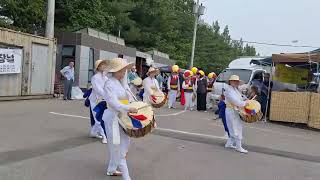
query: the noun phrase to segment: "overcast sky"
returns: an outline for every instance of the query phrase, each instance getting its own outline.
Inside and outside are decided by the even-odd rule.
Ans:
[[[210,24],[215,20],[219,21],[221,26],[229,25],[230,33],[233,39],[237,39],[244,38],[242,40],[253,41],[282,44],[301,45],[320,47],[320,0],[200,0],[206,7],[206,11],[203,17],[206,22]],[[262,55],[271,55],[272,53],[289,52],[303,52],[313,50],[313,48],[301,48],[281,47],[258,45],[254,45],[259,53]],[[293,40],[298,40],[298,43],[292,43]]]

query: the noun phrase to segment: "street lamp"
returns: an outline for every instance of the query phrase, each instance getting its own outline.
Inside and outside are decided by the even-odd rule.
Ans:
[[[190,64],[190,70],[193,66],[194,57],[195,49],[196,38],[198,22],[201,15],[204,15],[205,8],[201,3],[199,6],[199,0],[196,1],[198,2],[194,4],[193,8],[193,12],[195,17],[194,30],[193,35],[192,50]]]

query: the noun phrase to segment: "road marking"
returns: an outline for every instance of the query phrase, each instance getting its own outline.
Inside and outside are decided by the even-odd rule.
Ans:
[[[50,114],[61,115],[61,116],[74,117],[85,119],[89,119],[89,117],[80,116],[76,115],[66,114],[54,112],[49,112]],[[154,116],[159,117],[174,116],[179,115],[183,113],[185,113],[185,111],[181,111],[176,113],[170,114],[160,115],[156,115]]]
[[[188,135],[198,136],[211,138],[218,139],[226,139],[226,137],[222,136],[223,137],[217,136],[209,135],[197,133],[195,133],[183,131],[171,129],[161,128],[155,128],[158,130],[162,131],[166,131],[170,132],[183,134]],[[76,115],[66,114],[54,112],[48,112],[51,114],[63,116],[72,117],[76,118],[89,119],[88,117],[80,116]],[[181,112],[180,113],[181,115]]]
[[[54,152],[58,152],[63,150],[72,148],[91,143],[97,142],[91,138],[81,137],[77,137],[75,138],[71,138],[67,140],[63,140],[55,142],[39,147],[34,147],[31,149],[27,149],[19,150],[4,152],[0,152],[0,166],[40,156],[50,153]],[[183,140],[209,144],[222,146],[225,142],[224,137],[214,136],[202,134],[186,132],[177,130],[161,128],[157,128],[153,130],[153,134],[161,136]],[[260,153],[282,157],[313,162],[320,163],[320,156],[316,156],[312,155],[297,153],[280,150],[263,147],[251,145],[246,145],[251,152],[255,152]],[[70,117],[78,118],[89,119],[88,117],[59,113],[53,112],[48,112],[51,114]]]
[[[72,117],[86,119],[91,119],[88,117],[80,116],[68,114],[59,113],[55,112],[50,112],[48,113],[62,116]]]
[[[187,111],[179,111],[179,112],[171,114],[158,115],[154,115],[157,117],[161,117],[174,116],[179,115],[186,112]]]
[[[244,126],[244,127],[254,129],[261,131],[267,132],[275,134],[284,135],[290,137],[294,137],[306,140],[310,140],[312,138],[309,138],[302,136],[291,134],[279,132],[271,130],[260,128],[248,126]],[[78,115],[66,114],[54,112],[48,112],[51,114],[59,115],[61,116],[72,117],[76,118],[89,119],[89,117],[79,116]],[[156,117],[173,116],[181,114],[185,112],[186,111],[181,111],[173,114],[161,115],[156,116]],[[212,123],[212,125],[219,127],[224,127],[221,125],[216,123]],[[219,138],[222,138],[220,137],[216,136]],[[176,131],[178,130],[173,130]],[[186,133],[188,133],[187,131]]]
[[[169,132],[178,133],[184,135],[200,136],[203,137],[217,139],[225,139],[223,140],[228,139],[224,136],[220,136],[222,137],[218,136],[209,135],[205,134],[195,133],[183,131],[173,129],[159,128],[154,129],[156,130]]]
[[[251,126],[244,125],[245,128],[248,128],[257,130],[261,131],[275,134],[288,136],[290,137],[294,137],[306,140],[310,140],[313,138],[310,138],[298,135],[286,133],[278,132],[280,131],[275,131],[267,129],[260,128]],[[215,126],[219,127],[223,127],[223,125],[221,125],[215,122],[213,122],[212,125]],[[205,119],[210,121],[212,120],[210,119]]]
[[[152,134],[182,140],[195,142],[200,143],[215,145],[223,146],[225,142],[221,137],[212,137],[208,135],[204,135],[195,133],[186,133],[182,131],[178,131],[174,130],[157,128],[156,130],[155,128]],[[320,156],[316,156],[312,155],[298,153],[280,150],[271,148],[253,145],[249,145],[243,144],[250,150],[248,151],[253,152],[260,153],[270,155],[287,158],[298,160],[308,161],[311,162],[320,163]]]

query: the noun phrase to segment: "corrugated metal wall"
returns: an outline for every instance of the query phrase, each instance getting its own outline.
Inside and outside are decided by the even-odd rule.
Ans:
[[[15,96],[38,95],[53,94],[54,88],[54,75],[55,71],[56,51],[56,41],[53,39],[49,39],[42,37],[32,35],[11,30],[10,29],[0,28],[0,47],[5,48],[21,48],[22,52],[21,73],[15,74],[0,74],[0,97]]]

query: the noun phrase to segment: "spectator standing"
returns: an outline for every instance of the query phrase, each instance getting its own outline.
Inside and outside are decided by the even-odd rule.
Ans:
[[[128,74],[128,81],[129,83],[135,79],[137,76],[138,78],[137,69],[136,71],[136,66],[133,66]]]
[[[201,69],[199,72],[199,78],[196,82],[197,92],[197,110],[200,111],[205,111],[206,113],[206,105],[207,105],[206,101],[207,91],[208,83],[206,77],[205,79],[205,74]]]
[[[71,100],[71,96],[72,88],[74,81],[74,63],[75,62],[71,61],[68,66],[64,67],[60,72],[65,79],[64,82],[64,100]]]
[[[157,80],[160,88],[162,91],[164,79],[161,74],[160,72],[156,77]]]

